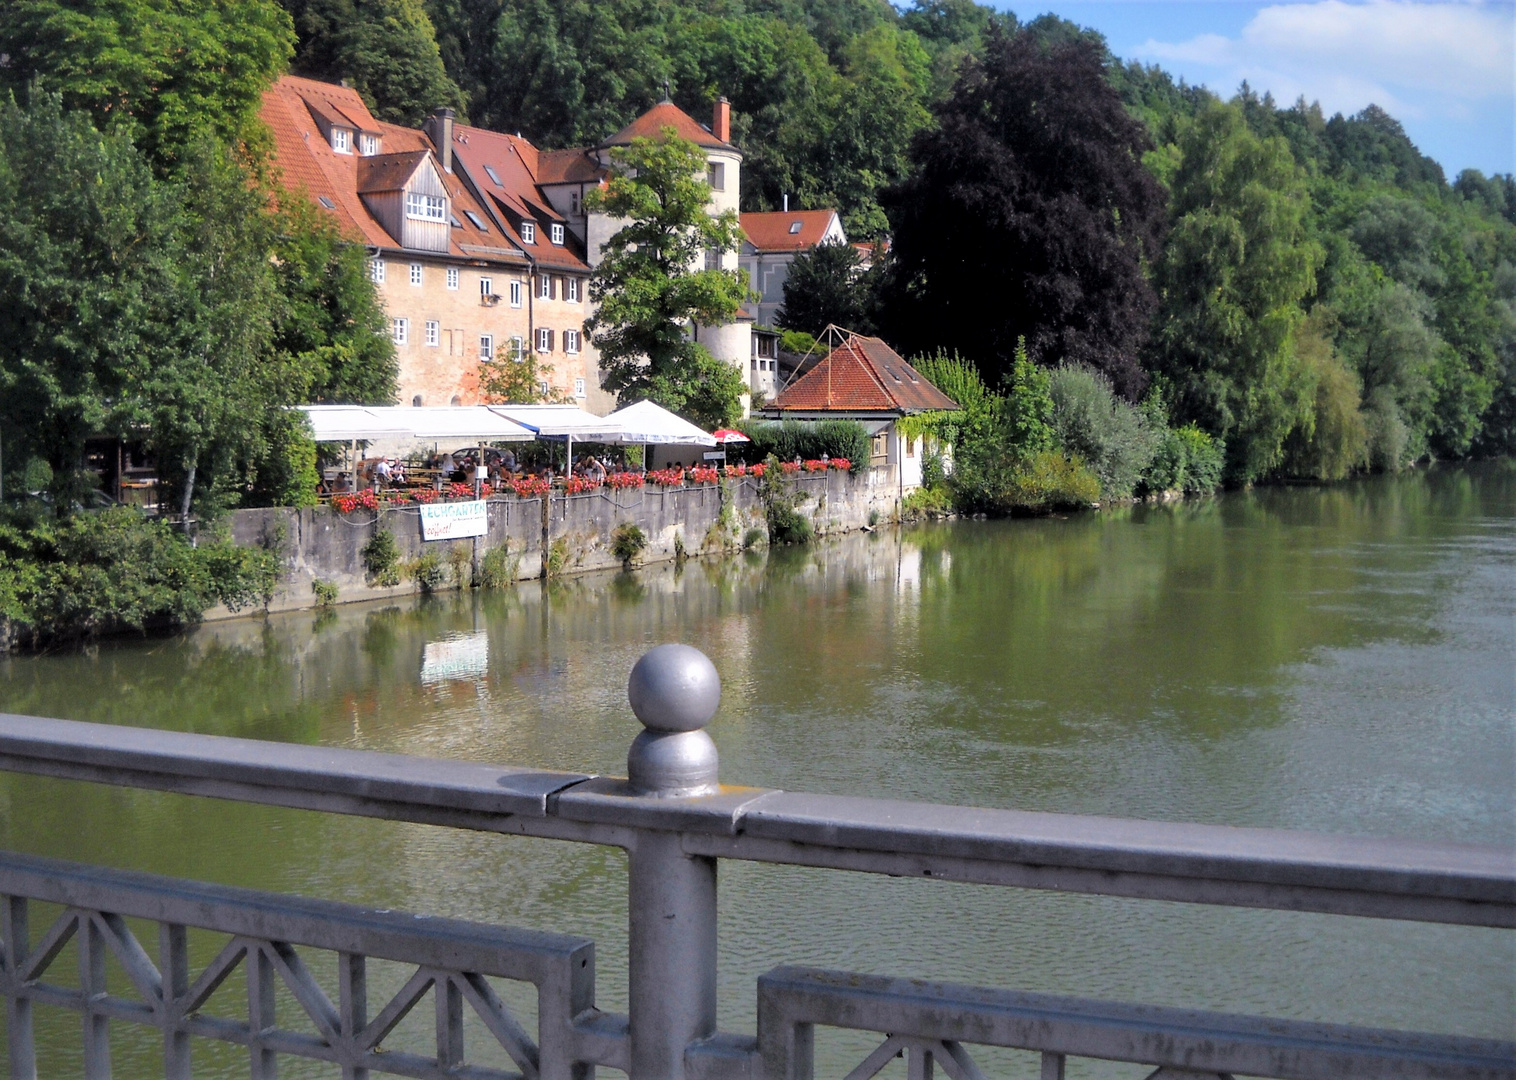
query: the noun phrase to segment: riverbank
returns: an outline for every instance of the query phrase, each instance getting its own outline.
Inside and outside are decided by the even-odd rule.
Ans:
[[[486,500],[487,530],[483,537],[448,541],[424,541],[417,506],[401,506],[343,514],[327,507],[307,509],[274,508],[239,510],[230,515],[231,536],[238,544],[272,547],[280,564],[280,575],[266,610],[278,612],[457,588],[477,579],[487,556],[493,572],[518,581],[619,569],[624,561],[614,550],[616,529],[629,525],[640,529],[646,541],[636,561],[656,563],[752,546],[766,537],[765,511],[755,479],[735,476],[718,483],[669,488],[604,489],[571,495],[554,492],[533,499],[508,496]],[[838,470],[793,476],[784,482],[799,496],[796,508],[817,535],[835,535],[898,519],[901,503],[897,480],[889,470],[869,468],[854,474]],[[365,557],[365,549],[379,532],[394,537],[396,569],[426,567],[425,573],[404,575],[396,585],[380,584]],[[205,613],[205,621],[216,621],[244,614],[218,605]]]

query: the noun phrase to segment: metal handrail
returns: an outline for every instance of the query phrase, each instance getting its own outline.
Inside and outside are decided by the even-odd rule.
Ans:
[[[671,800],[635,792],[620,778],[0,714],[0,769],[304,809],[632,848],[641,832],[679,832],[687,854],[1063,891],[1508,928],[1516,927],[1516,852],[1501,847],[1303,833],[1280,830],[953,806],[723,786],[718,792]]]

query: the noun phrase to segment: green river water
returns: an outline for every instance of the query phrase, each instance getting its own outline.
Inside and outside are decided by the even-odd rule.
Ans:
[[[1516,467],[1494,464],[1370,479],[1325,489],[1266,489],[1166,507],[1142,506],[1042,521],[958,522],[851,536],[806,550],[780,550],[498,592],[214,624],[179,638],[114,642],[81,652],[0,659],[0,711],[618,775],[637,725],[624,701],[627,670],[650,644],[682,640],[706,650],[724,678],[724,703],[712,728],[727,783],[988,806],[1499,844],[1516,844]],[[721,866],[721,1020],[726,1029],[752,1031],[755,976],[782,962],[1338,1022],[1508,1037],[1516,1033],[1516,936],[1510,932],[1050,894],[727,862]],[[597,940],[601,1007],[625,1009],[625,861],[616,851],[0,775],[0,847],[370,905],[582,934]],[[41,1076],[79,1075],[78,1018],[39,1008]],[[118,1077],[148,1077],[161,1067],[152,1033],[113,1024]],[[243,1052],[197,1044],[197,1076],[245,1076]],[[855,1038],[818,1039],[824,1068],[840,1076],[870,1047]],[[418,1009],[390,1044],[428,1046],[431,1008]],[[1028,1057],[988,1054],[995,1075],[1035,1075]],[[1070,1076],[1143,1076],[1141,1069],[1071,1063]],[[336,1076],[323,1066],[288,1061],[281,1076]],[[217,992],[225,1015],[237,1013],[240,979]],[[404,977],[381,967],[370,981],[387,986]],[[192,940],[202,963],[220,943]]]

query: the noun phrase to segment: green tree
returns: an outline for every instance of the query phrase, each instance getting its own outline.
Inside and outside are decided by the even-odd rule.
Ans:
[[[603,190],[589,193],[588,207],[627,222],[604,246],[602,260],[590,280],[590,296],[598,308],[584,326],[600,353],[605,386],[626,403],[646,397],[699,423],[728,424],[736,419],[745,382],[741,371],[717,361],[689,336],[691,327],[732,322],[748,292],[742,272],[701,268],[708,252],[735,251],[741,235],[735,212],[709,213],[704,153],[668,128],[659,139],[638,139],[612,152],[615,174]]]
[[[1283,137],[1260,139],[1248,129],[1239,106],[1215,104],[1202,110],[1180,141],[1183,158],[1172,184],[1172,229],[1157,274],[1161,303],[1155,344],[1160,368],[1173,388],[1175,408],[1182,419],[1193,420],[1227,442],[1229,476],[1242,482],[1263,477],[1279,464],[1287,435],[1309,419],[1315,391],[1295,351],[1294,334],[1304,314],[1301,303],[1311,292],[1324,254],[1307,232],[1308,199],[1303,178]]]
[[[432,23],[421,0],[286,0],[299,34],[299,45],[294,60],[295,71],[329,80],[346,79],[358,90],[379,119],[415,127],[433,109],[444,106],[463,112],[467,103],[464,95],[445,69]]]
[[[291,58],[294,36],[289,16],[272,0],[11,0],[0,19],[0,84],[19,96],[34,82],[60,95],[69,108],[84,109],[101,125],[127,119],[140,125],[140,145],[161,165],[174,165],[188,149],[207,136],[224,145],[250,136],[263,93]]]
[[[863,270],[858,250],[847,244],[830,241],[798,255],[791,264],[783,286],[784,303],[776,315],[776,322],[780,328],[818,335],[830,324],[865,334],[874,333],[872,316],[874,275]]]
[[[531,350],[516,345],[504,350],[498,351],[493,358],[479,363],[478,376],[481,390],[492,403],[514,404],[567,403],[571,400],[551,387],[552,366],[540,361]]]

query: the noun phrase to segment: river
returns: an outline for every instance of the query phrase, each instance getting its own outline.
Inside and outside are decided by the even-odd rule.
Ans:
[[[636,724],[624,701],[627,670],[652,643],[684,640],[708,652],[724,679],[723,705],[712,727],[727,782],[976,805],[1500,844],[1516,844],[1516,467],[1502,463],[1426,470],[1320,488],[1262,489],[1206,500],[1029,521],[962,521],[855,535],[818,545],[505,590],[216,624],[177,638],[112,642],[82,651],[0,660],[0,711],[553,768],[620,774]],[[792,963],[1300,1018],[1509,1037],[1516,1032],[1516,934],[1491,930],[1071,896],[746,864],[721,865],[721,1025],[752,1031],[755,976],[773,965]],[[597,940],[601,1006],[625,1009],[625,862],[615,851],[0,775],[0,845],[18,850],[273,890],[581,934]],[[42,1076],[78,1075],[78,1020],[41,1009]],[[155,1040],[115,1023],[118,1076],[153,1076]],[[197,1076],[246,1075],[242,1052],[197,1045]],[[824,1065],[839,1075],[861,1058],[860,1041],[818,1039]],[[1141,1071],[1071,1061],[1070,1076],[1139,1076]],[[998,1074],[1035,1075],[1025,1057],[987,1055]],[[427,1046],[425,1019],[415,1015],[395,1039]],[[288,1062],[283,1076],[336,1076],[318,1066]]]

